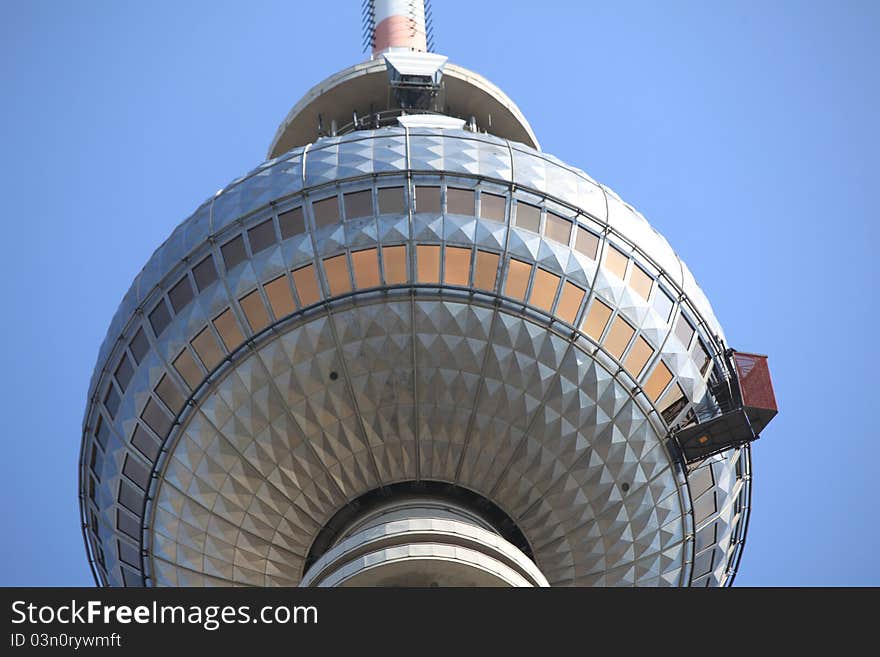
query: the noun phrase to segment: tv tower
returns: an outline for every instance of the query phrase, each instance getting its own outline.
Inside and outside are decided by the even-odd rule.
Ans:
[[[430,7],[419,0],[370,0],[364,3],[365,42],[372,56],[316,84],[291,110],[273,137],[267,160],[206,200],[159,246],[124,296],[100,348],[84,419],[80,471],[82,525],[90,564],[100,585],[155,586],[250,585],[255,586],[723,586],[733,581],[745,542],[751,499],[751,443],[777,412],[766,357],[731,350],[709,303],[685,264],[642,215],[584,172],[542,151],[531,126],[512,100],[488,80],[431,51]]]

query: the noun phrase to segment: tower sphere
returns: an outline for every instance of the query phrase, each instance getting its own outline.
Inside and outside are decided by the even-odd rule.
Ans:
[[[374,57],[319,84],[288,115],[273,140],[269,159],[210,197],[155,251],[121,302],[98,354],[84,420],[80,473],[84,536],[97,582],[106,585],[647,585],[725,585],[732,582],[744,542],[751,492],[749,441],[733,441],[695,459],[679,437],[730,413],[723,388],[738,375],[714,311],[686,265],[641,214],[580,170],[538,149],[537,139],[516,105],[487,80],[419,47],[426,33],[411,43],[374,43],[407,35],[403,13],[377,33],[376,14],[422,3],[369,2],[366,20]]]

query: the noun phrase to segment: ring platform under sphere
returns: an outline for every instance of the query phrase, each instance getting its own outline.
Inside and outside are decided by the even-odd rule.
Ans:
[[[551,585],[725,585],[731,582],[745,535],[750,481],[748,448],[732,450],[691,467],[682,467],[665,444],[669,429],[693,409],[713,403],[706,382],[724,337],[709,304],[686,267],[644,218],[582,172],[524,145],[469,131],[392,127],[327,138],[264,163],[208,200],[157,250],[125,296],[100,350],[85,417],[81,472],[81,499],[87,544],[99,582],[108,585],[296,585],[328,548],[327,528],[356,501],[392,485],[468,492],[515,527],[518,544]]]

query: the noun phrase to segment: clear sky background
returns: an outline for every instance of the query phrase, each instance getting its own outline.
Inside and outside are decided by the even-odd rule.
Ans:
[[[545,151],[585,170],[643,212],[690,266],[735,348],[768,354],[781,412],[753,448],[753,512],[737,585],[880,585],[878,510],[877,335],[878,154],[880,150],[880,2],[859,1],[603,2],[433,0],[436,50],[502,87],[527,115]],[[0,192],[2,219],[2,335],[6,375],[0,381],[4,417],[0,466],[0,585],[91,585],[79,527],[77,461],[88,382],[109,321],[131,281],[155,249],[206,197],[262,161],[277,126],[301,95],[324,77],[366,57],[361,48],[360,0],[260,1],[0,0]]]

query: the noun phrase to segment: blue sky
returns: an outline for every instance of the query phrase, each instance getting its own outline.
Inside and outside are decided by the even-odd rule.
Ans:
[[[880,4],[870,2],[750,1],[728,2],[485,2],[434,0],[436,50],[489,78],[509,94],[529,118],[544,150],[582,168],[644,213],[685,259],[714,306],[732,347],[768,354],[781,412],[754,448],[753,514],[738,585],[880,585],[878,507],[873,494],[878,476],[874,391],[878,222],[873,201],[878,176],[880,79]],[[362,59],[358,0],[220,2],[3,0],[0,28],[0,183],[6,246],[0,260],[7,375],[0,380],[5,420],[0,478],[4,540],[0,541],[0,585],[91,585],[79,528],[76,467],[87,387],[100,343],[123,293],[152,252],[208,195],[261,162],[279,121],[306,90],[332,72]]]

